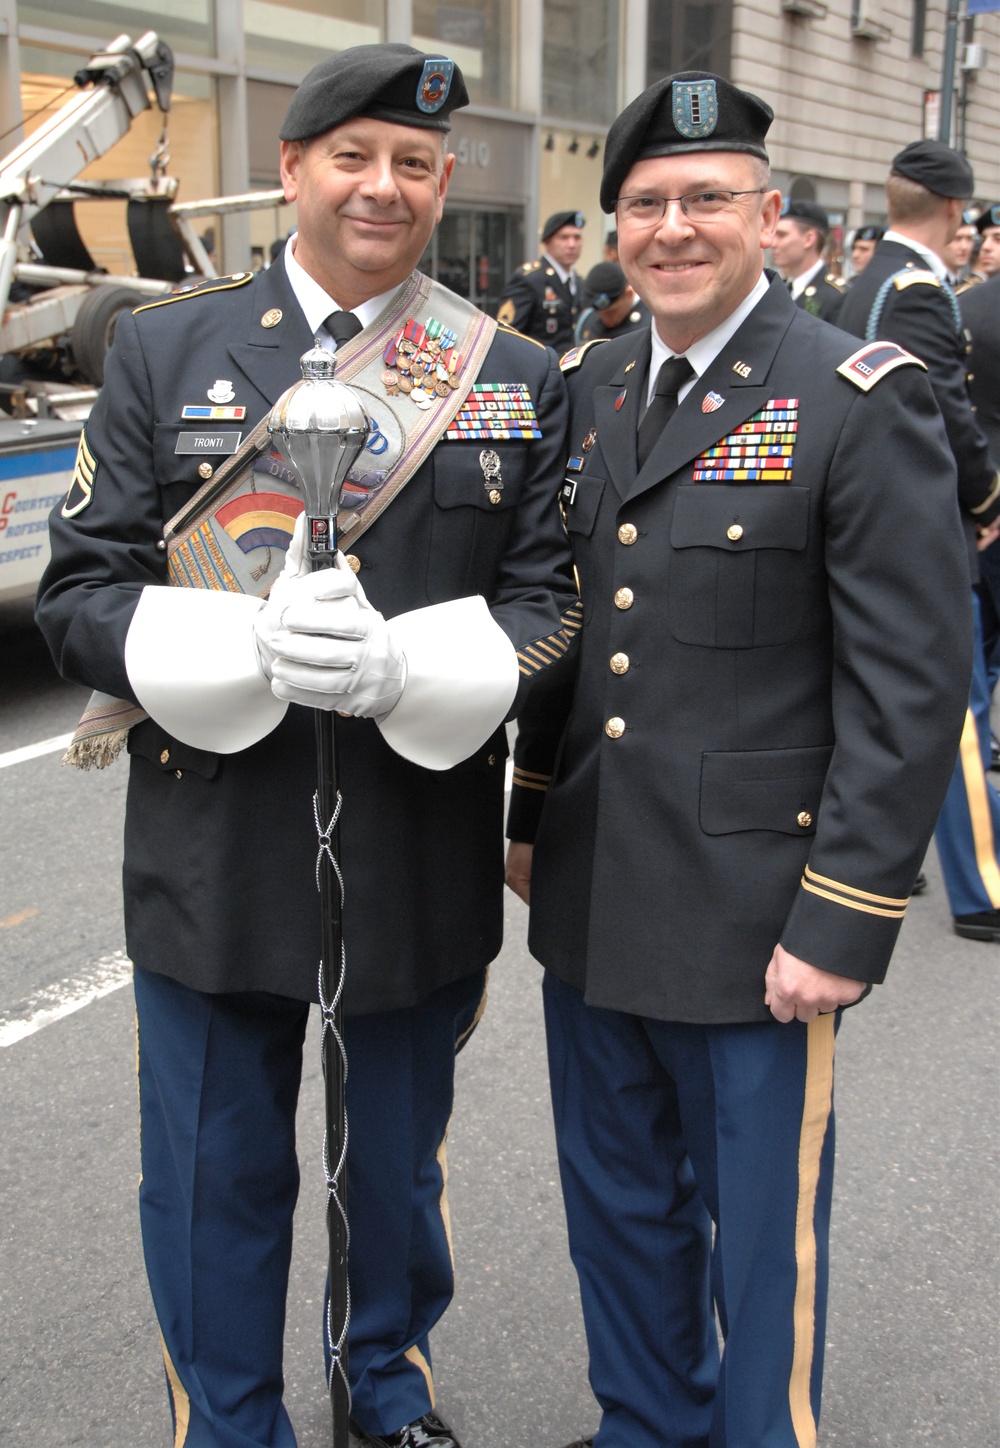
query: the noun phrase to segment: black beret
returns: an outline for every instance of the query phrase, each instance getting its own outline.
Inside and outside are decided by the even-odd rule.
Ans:
[[[594,266],[586,276],[583,289],[583,298],[585,303],[599,311],[608,307],[621,296],[627,285],[624,273],[618,264],[611,262],[603,262]]]
[[[788,198],[782,206],[781,216],[802,222],[809,227],[819,228],[825,235],[829,230],[829,220],[828,215],[824,208],[814,201]]]
[[[1000,203],[995,203],[986,207],[979,216],[975,223],[977,229],[981,234],[990,228],[1000,227]]]
[[[563,211],[552,215],[548,218],[541,232],[541,238],[543,242],[563,227],[570,226],[581,228],[585,225],[585,217],[580,211]]]
[[[965,199],[971,196],[974,190],[973,170],[964,156],[944,143],[934,139],[926,139],[911,143],[895,156],[891,164],[891,173],[916,182],[935,194],[946,198]]]
[[[606,233],[604,240],[604,244],[608,246],[613,246],[617,247],[618,243],[618,230],[613,228]]]
[[[748,92],[742,91],[720,76],[700,71],[685,71],[658,80],[629,104],[612,125],[606,139],[600,201],[603,211],[612,212],[625,178],[635,161],[669,154],[708,151],[746,152],[767,161],[764,138],[773,118],[773,111],[763,100]]]
[[[852,242],[863,241],[872,241],[877,242],[881,240],[884,234],[884,227],[877,225],[865,225],[857,229],[854,233]]]
[[[313,67],[295,91],[278,134],[283,141],[307,140],[359,116],[410,126],[440,131],[450,131],[449,113],[469,103],[469,96],[459,67],[450,58],[428,55],[406,44],[387,43],[356,46],[333,54]]]

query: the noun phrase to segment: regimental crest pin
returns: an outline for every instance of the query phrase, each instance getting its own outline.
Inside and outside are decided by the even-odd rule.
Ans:
[[[206,394],[210,402],[221,405],[231,402],[236,397],[232,382],[228,380],[218,379]]]
[[[588,432],[584,438],[581,445],[583,452],[588,453],[593,447],[596,441],[597,435],[596,429],[592,427]]]
[[[696,81],[674,81],[672,85],[672,116],[676,130],[686,139],[695,140],[704,138],[714,133],[718,120],[718,104],[715,80],[705,80]]]
[[[703,399],[701,405],[701,409],[703,413],[710,413],[719,409],[723,404],[725,399],[721,395],[711,390]]]
[[[440,110],[447,98],[451,85],[454,69],[454,61],[440,57],[426,59],[417,87],[416,104],[424,114],[433,114]]]

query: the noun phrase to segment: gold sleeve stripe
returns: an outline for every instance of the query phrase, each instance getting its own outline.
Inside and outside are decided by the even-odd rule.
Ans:
[[[551,779],[551,775],[526,770],[515,765],[514,770],[514,775],[523,780],[532,780],[541,781],[546,783]]]
[[[207,285],[180,292],[133,309],[133,315],[156,308],[197,297],[201,297],[244,285],[253,278],[253,272],[243,272],[223,280],[217,285]]]
[[[520,776],[515,769],[512,782],[515,787],[542,792],[547,792],[548,787],[548,783],[538,783],[529,781]]]
[[[885,909],[860,903],[820,888],[812,884],[803,876],[800,883],[803,889],[830,901],[857,911],[895,920],[902,920],[905,912],[905,907],[901,909]]]
[[[579,630],[582,622],[582,605],[578,599],[560,618],[561,627],[556,633],[527,645],[517,652],[520,674],[526,678],[538,673],[556,661],[567,652],[572,639]]]
[[[908,897],[887,897],[863,891],[854,887],[849,886],[813,871],[807,863],[805,869],[805,875],[812,880],[860,900],[893,907],[904,908],[908,902]]]
[[[980,504],[968,510],[974,515],[981,513],[991,506],[995,502],[1000,491],[1000,472],[994,478],[993,485],[987,498]]]

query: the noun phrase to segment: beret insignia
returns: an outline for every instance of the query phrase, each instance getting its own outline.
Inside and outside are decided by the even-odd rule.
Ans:
[[[697,140],[711,135],[715,130],[718,120],[718,102],[714,78],[692,82],[674,81],[672,87],[672,106],[674,125],[680,134],[690,140]]]
[[[425,114],[433,114],[440,110],[447,99],[454,71],[454,61],[445,58],[435,57],[425,60],[417,88],[416,103],[419,110]]]

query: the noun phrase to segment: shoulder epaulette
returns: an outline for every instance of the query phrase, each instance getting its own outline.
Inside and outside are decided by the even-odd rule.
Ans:
[[[541,268],[542,262],[536,259],[525,263],[517,269],[515,275],[526,275]]]
[[[893,284],[897,290],[903,290],[914,284],[925,284],[940,288],[942,284],[940,279],[931,269],[913,268],[905,268],[893,276]]]
[[[825,281],[839,290],[844,290],[846,287],[846,281],[841,277],[831,272],[826,274]]]
[[[254,272],[246,271],[223,277],[208,279],[201,284],[183,291],[174,293],[133,309],[133,315],[152,309],[195,297],[203,296],[240,287],[252,280]]]
[[[498,329],[507,333],[544,350],[547,350],[546,345],[542,343],[520,331],[501,318],[498,318]]]
[[[915,365],[926,371],[926,365],[919,359],[894,343],[885,341],[876,341],[867,344],[849,357],[837,367],[836,372],[866,393],[883,377],[900,366]]]
[[[561,372],[567,373],[577,369],[583,362],[590,349],[612,339],[609,338],[594,338],[582,344],[571,348],[560,357],[559,366]]]
[[[962,296],[972,289],[986,280],[986,278],[976,273],[972,273],[954,288],[956,296]]]

